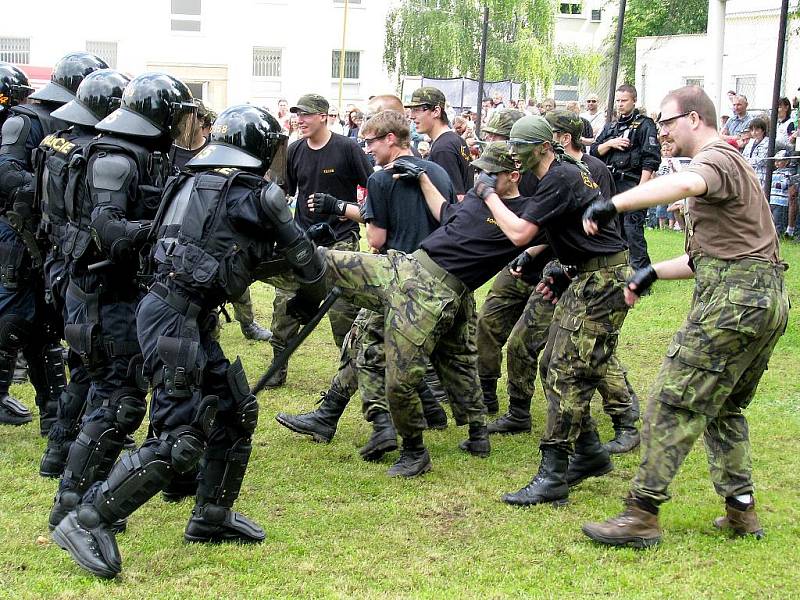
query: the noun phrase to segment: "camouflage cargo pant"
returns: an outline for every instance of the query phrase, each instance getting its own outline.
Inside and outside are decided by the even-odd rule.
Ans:
[[[525,308],[534,286],[512,276],[505,266],[495,277],[491,288],[478,314],[477,331],[478,367],[480,379],[498,379],[501,375],[502,350]],[[509,354],[508,361],[512,359]]]
[[[514,399],[530,401],[534,394],[539,355],[546,344],[556,305],[545,299],[538,293],[533,292],[528,299],[521,316],[515,324],[508,341],[507,353],[508,373],[508,388],[509,396]],[[605,375],[596,386],[603,402],[603,409],[609,416],[622,415],[634,410],[631,416],[634,421],[638,419],[638,401],[634,403],[635,393],[627,378],[627,372],[614,352],[609,359]]]
[[[789,304],[782,267],[754,260],[727,261],[701,257],[696,262],[696,280],[693,300],[687,320],[674,336],[669,346],[646,410],[642,440],[642,461],[633,483],[633,494],[657,505],[669,499],[667,488],[699,436],[703,434],[712,480],[717,493],[726,497],[753,492],[751,457],[747,422],[742,411],[751,401],[774,348],[787,326]]]
[[[293,296],[299,285],[298,281],[290,274],[274,277],[269,280],[275,287],[271,328],[273,336],[270,342],[273,348],[274,355],[285,348],[289,340],[297,334],[301,326],[299,321],[292,316],[288,314],[286,305],[289,299]],[[359,309],[346,301],[340,298],[334,304],[329,311],[328,315],[334,340],[337,346],[341,348],[346,334],[350,329]],[[359,246],[358,239],[354,236],[337,242],[331,248],[338,250],[358,250]]]
[[[248,287],[239,299],[232,303],[235,320],[244,325],[254,322],[254,313],[250,290]]]
[[[452,401],[453,416],[457,424],[485,423],[485,412],[477,372],[477,350],[475,344],[476,314],[472,293],[459,293],[445,283],[442,274],[429,272],[415,256],[391,250],[385,255],[329,250],[326,254],[330,284],[339,286],[345,298],[359,306],[384,314],[384,347],[385,351],[384,390],[396,429],[404,437],[420,436],[426,425],[417,390],[429,360],[433,365]]]
[[[542,446],[555,446],[571,452],[575,441],[581,431],[596,427],[589,413],[590,401],[595,391],[606,376],[609,363],[617,346],[619,331],[627,314],[623,291],[630,269],[626,264],[612,264],[618,260],[626,260],[627,253],[620,253],[583,267],[562,296],[555,309],[544,352],[539,364],[547,406],[547,419],[541,442]]]

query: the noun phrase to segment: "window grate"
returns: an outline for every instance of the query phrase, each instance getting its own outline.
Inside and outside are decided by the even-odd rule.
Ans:
[[[30,64],[30,38],[8,38],[0,38],[0,61],[19,64]]]
[[[356,51],[345,51],[344,74],[344,79],[360,79],[360,52]],[[334,50],[332,53],[332,78],[339,78],[340,74],[340,64],[341,50]]]
[[[256,77],[280,77],[282,68],[282,49],[277,49],[258,47],[253,47],[253,67],[252,74]]]
[[[91,41],[86,41],[86,51],[91,53],[97,56],[103,60],[112,68],[117,68],[117,42]]]

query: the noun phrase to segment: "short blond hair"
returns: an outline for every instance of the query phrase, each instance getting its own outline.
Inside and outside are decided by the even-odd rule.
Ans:
[[[364,137],[370,136],[375,137],[382,137],[391,133],[395,136],[397,145],[403,148],[408,148],[410,144],[410,127],[407,119],[405,115],[392,110],[384,110],[374,115],[362,126],[361,135]]]

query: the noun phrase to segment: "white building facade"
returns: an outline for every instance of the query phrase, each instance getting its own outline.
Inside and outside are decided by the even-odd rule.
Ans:
[[[18,64],[50,68],[64,53],[84,49],[100,55],[113,67],[134,76],[147,71],[164,71],[186,82],[195,94],[216,110],[241,102],[274,108],[281,97],[293,104],[301,94],[312,92],[324,95],[335,105],[339,100],[339,59],[345,24],[345,0],[142,0],[136,3],[77,0],[67,3],[46,1],[39,4],[47,17],[31,20],[28,4],[15,2],[4,8],[0,29],[0,59]],[[394,91],[382,62],[387,0],[348,0],[342,103],[362,105],[370,95]]]

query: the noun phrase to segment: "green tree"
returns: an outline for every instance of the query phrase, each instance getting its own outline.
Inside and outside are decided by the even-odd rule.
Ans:
[[[708,0],[627,0],[620,59],[620,67],[626,83],[635,84],[636,50],[636,37],[704,33],[707,27],[708,7]],[[609,38],[609,52],[613,52],[617,18]]]
[[[558,0],[421,0],[404,0],[389,12],[387,19],[384,62],[391,73],[443,78],[457,76],[478,78],[482,27],[482,7],[488,4],[490,17],[486,67],[486,80],[512,79],[527,84],[528,89],[549,90],[556,79],[564,75],[592,78],[596,75],[600,57],[595,53],[555,47],[552,41]],[[571,53],[569,61],[560,58],[567,52]]]

